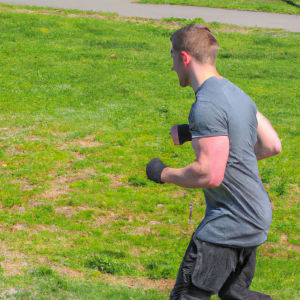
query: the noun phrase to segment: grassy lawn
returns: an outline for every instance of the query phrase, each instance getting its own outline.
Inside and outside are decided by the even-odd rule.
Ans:
[[[203,217],[205,210],[204,198],[201,190],[188,190],[169,185],[158,185],[146,180],[145,167],[150,158],[158,157],[171,167],[183,167],[195,159],[190,144],[174,147],[168,134],[172,125],[186,122],[194,96],[192,89],[180,89],[176,73],[170,72],[171,64],[169,37],[175,28],[188,22],[171,19],[162,21],[121,18],[115,15],[97,15],[91,12],[42,10],[33,8],[0,4],[0,200],[0,275],[1,279],[0,296],[9,299],[117,299],[158,300],[167,299],[191,235]],[[261,112],[269,118],[282,139],[283,154],[259,163],[261,175],[276,208],[268,241],[258,249],[258,268],[251,288],[271,294],[274,300],[300,299],[299,255],[300,245],[299,186],[300,182],[299,133],[300,114],[298,109],[300,98],[299,80],[300,72],[299,35],[288,32],[234,27],[213,23],[209,25],[220,42],[218,68],[221,74],[235,83],[251,96]],[[189,202],[194,204],[193,223],[188,226]]]
[[[238,0],[233,2],[229,0],[137,0],[133,2],[143,3],[160,4],[182,5],[186,5],[206,7],[210,7],[230,9],[240,10],[259,11],[275,13],[293,14],[300,15],[300,0]]]

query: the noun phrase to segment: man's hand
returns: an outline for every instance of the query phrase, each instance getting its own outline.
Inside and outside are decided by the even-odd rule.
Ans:
[[[179,141],[178,130],[178,125],[176,125],[172,127],[170,132],[169,134],[171,135],[174,145],[180,145]]]
[[[272,212],[275,208],[272,202],[270,201],[271,206],[272,210]]]
[[[146,172],[148,179],[157,183],[163,184],[165,182],[161,181],[161,175],[164,169],[168,167],[166,165],[162,163],[162,161],[157,158],[154,158],[148,163],[146,168]]]
[[[273,204],[270,199],[270,197],[267,191],[266,191],[268,195],[270,202],[270,203],[272,210],[272,212],[275,208]],[[262,179],[261,175],[259,174],[258,174],[260,179]]]
[[[190,134],[189,128],[189,124],[180,124],[182,125],[177,125],[173,126],[170,132],[174,145],[181,145],[188,141],[191,141],[192,139],[191,132]]]

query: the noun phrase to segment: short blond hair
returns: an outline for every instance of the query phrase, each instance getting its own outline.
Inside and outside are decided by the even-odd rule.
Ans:
[[[189,24],[173,33],[170,39],[172,43],[174,50],[180,51],[185,51],[193,57],[203,64],[208,64],[215,65],[218,51],[218,42],[214,35],[210,31],[205,25],[201,24]]]

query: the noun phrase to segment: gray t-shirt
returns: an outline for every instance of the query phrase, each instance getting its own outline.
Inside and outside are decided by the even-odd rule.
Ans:
[[[265,242],[267,238],[272,219],[272,211],[268,195],[260,179],[254,147],[257,141],[257,120],[256,116],[257,110],[255,103],[242,90],[225,78],[221,79],[210,77],[202,85],[196,93],[196,100],[192,106],[189,117],[189,124],[192,138],[228,135],[230,143],[230,150],[223,181],[219,187],[203,189],[207,206],[205,217],[196,231],[196,235],[200,240],[212,243],[237,247],[248,247],[257,246]]]

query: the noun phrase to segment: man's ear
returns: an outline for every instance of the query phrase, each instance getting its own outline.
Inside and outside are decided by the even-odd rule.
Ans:
[[[191,58],[190,54],[189,54],[185,51],[183,51],[181,52],[183,61],[185,67],[191,62]]]

